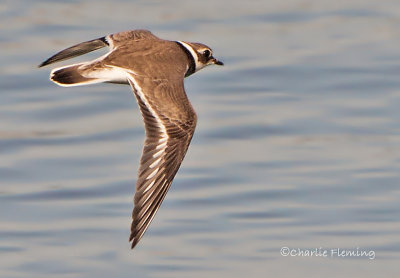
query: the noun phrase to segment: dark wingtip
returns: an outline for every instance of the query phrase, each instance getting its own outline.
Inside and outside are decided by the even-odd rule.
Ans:
[[[134,239],[133,240],[131,245],[131,249],[135,249],[133,248],[137,245],[138,241],[139,240]]]
[[[40,68],[47,65],[61,61],[79,56],[87,53],[110,45],[110,44],[107,39],[107,37],[104,37],[100,38],[78,44],[63,50],[57,53],[43,62],[38,66]]]
[[[136,238],[135,239],[135,235],[132,231],[129,238],[129,242],[133,241],[132,242],[131,245],[131,249],[132,249],[136,246],[138,242]]]
[[[47,60],[43,62],[36,67],[40,68],[43,67],[47,65],[48,65],[48,60]]]

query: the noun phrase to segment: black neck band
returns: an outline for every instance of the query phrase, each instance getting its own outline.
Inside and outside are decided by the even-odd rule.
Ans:
[[[176,42],[179,46],[186,54],[188,58],[189,62],[189,67],[185,75],[185,77],[187,77],[195,72],[196,66],[196,64],[193,56],[187,48],[179,42],[177,40]]]

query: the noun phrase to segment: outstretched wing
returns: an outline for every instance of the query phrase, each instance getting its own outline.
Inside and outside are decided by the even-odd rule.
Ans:
[[[136,76],[130,73],[128,80],[136,97],[138,103],[145,123],[146,137],[145,141],[139,169],[132,218],[130,241],[132,241],[132,249],[138,243],[150,224],[162,202],[179,168],[188,148],[195,129],[196,121],[196,115],[185,93],[183,83],[183,78],[179,80],[157,80]]]
[[[107,41],[106,37],[101,37],[103,38],[100,38],[85,42],[78,44],[63,50],[54,55],[43,62],[38,67],[42,67],[50,64],[69,59],[85,54],[104,47],[109,46],[109,42]]]
[[[63,50],[57,53],[40,64],[39,67],[42,67],[54,63],[79,56],[93,51],[104,47],[109,46],[110,48],[110,52],[127,41],[137,41],[145,39],[148,40],[160,40],[149,31],[147,30],[133,30],[113,34],[103,37],[78,44]]]

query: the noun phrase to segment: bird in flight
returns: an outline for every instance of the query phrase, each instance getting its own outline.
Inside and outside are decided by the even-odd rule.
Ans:
[[[209,65],[224,65],[214,57],[211,48],[203,44],[190,42],[162,40],[146,30],[133,30],[113,34],[100,38],[81,43],[61,51],[39,65],[41,67],[57,62],[75,57],[105,47],[109,47],[109,52],[95,60],[65,66],[53,69],[50,74],[50,80],[63,87],[79,86],[105,82],[121,84],[129,84],[136,98],[144,121],[146,137],[140,162],[132,215],[131,233],[129,239],[132,250],[144,234],[160,206],[185,156],[196,126],[197,116],[185,92],[183,79]]]

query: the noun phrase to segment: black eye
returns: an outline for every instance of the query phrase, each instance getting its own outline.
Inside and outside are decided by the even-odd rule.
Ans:
[[[211,54],[210,50],[205,50],[204,49],[203,54],[206,58],[208,58],[212,55]]]

